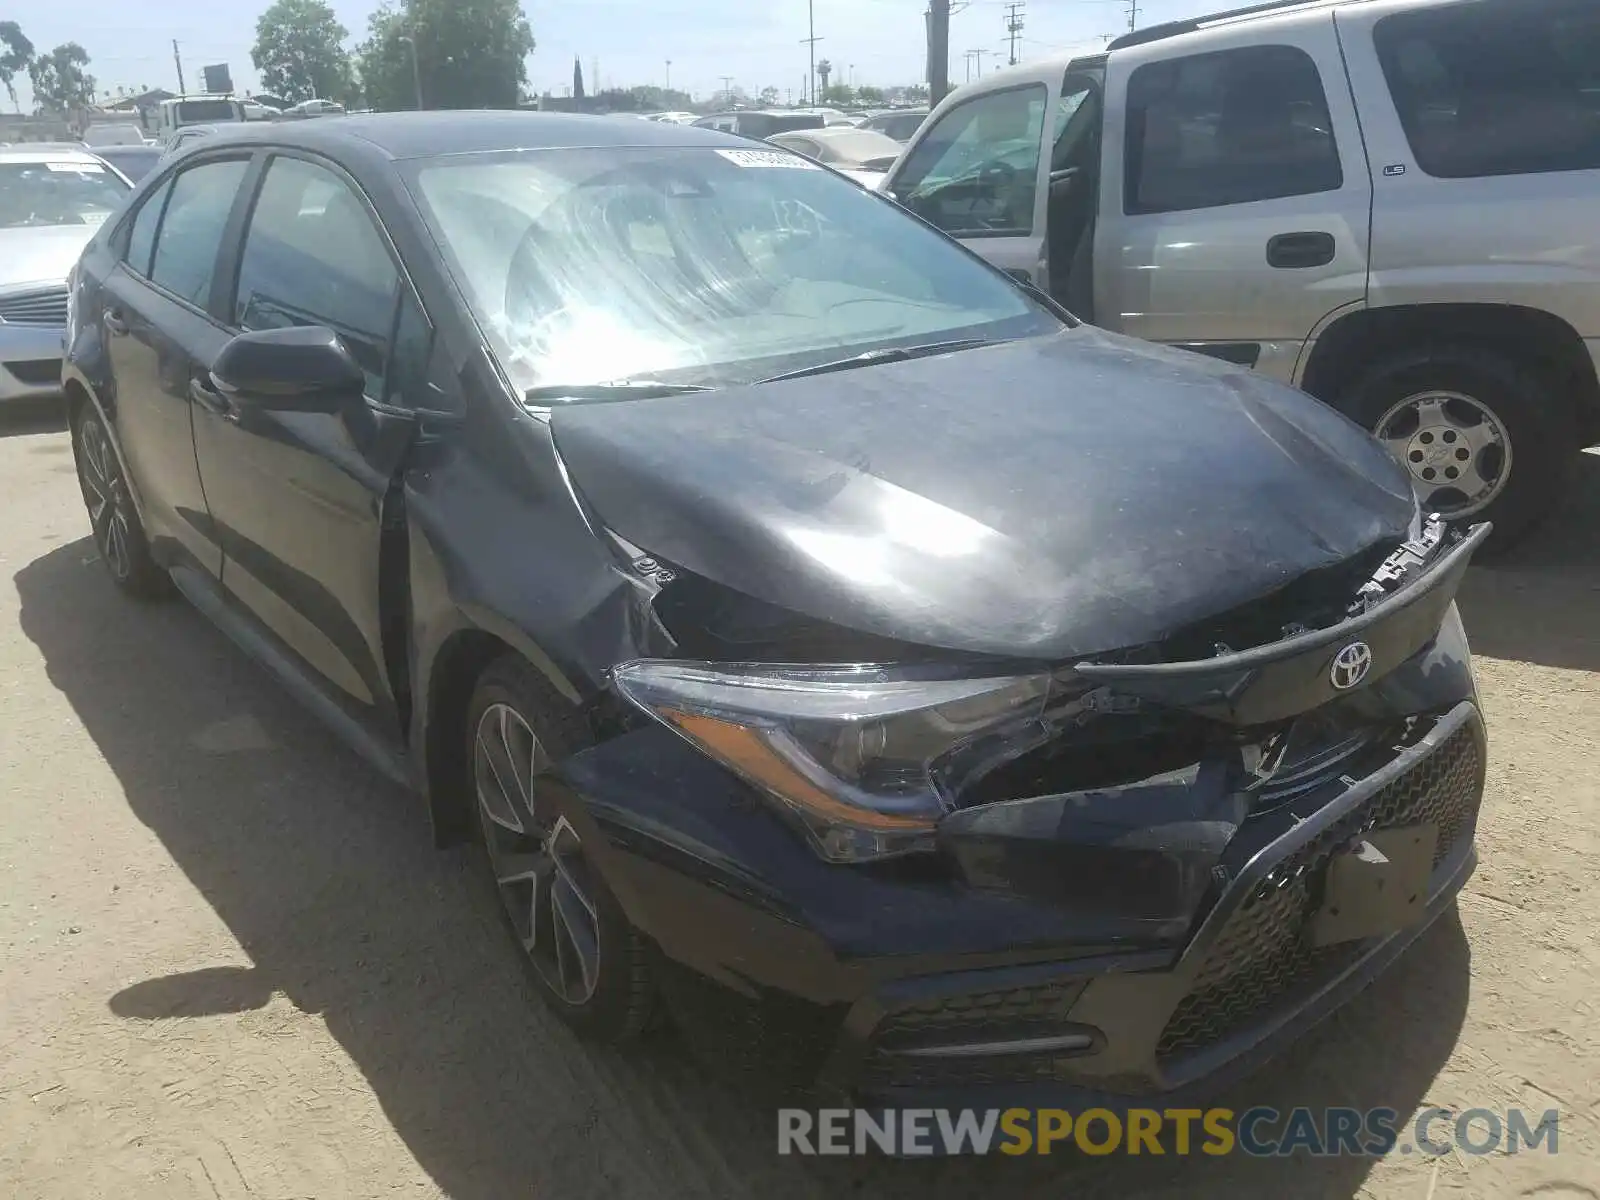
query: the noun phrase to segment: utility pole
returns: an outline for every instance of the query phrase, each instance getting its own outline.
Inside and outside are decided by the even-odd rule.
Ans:
[[[670,70],[672,61],[669,57],[665,62],[666,73],[665,78],[665,91],[670,92],[671,88],[670,79]]]
[[[729,76],[719,76],[723,86],[724,107],[731,107],[733,100],[731,92],[731,85],[733,81],[733,77]]]
[[[976,77],[981,79],[982,73],[982,60],[984,55],[993,52],[989,50],[980,48],[971,50],[966,52],[976,64]]]
[[[1140,10],[1138,0],[1128,0],[1128,31],[1131,32],[1135,31],[1137,27],[1137,22]]]
[[[814,0],[808,0],[808,38],[801,41],[808,46],[809,62],[806,86],[801,94],[803,100],[809,95],[809,103],[814,106],[817,102],[816,89],[816,69],[815,46],[818,41],[822,40],[815,35],[814,14]]]
[[[1019,64],[1018,45],[1024,24],[1023,13],[1025,6],[1025,0],[1014,0],[1006,5],[1006,31],[1010,42],[1009,64],[1013,66]]]
[[[949,90],[948,47],[951,6],[950,0],[930,0],[927,15],[928,82],[930,97],[930,106],[936,106]]]
[[[591,62],[591,94],[596,95],[602,90],[600,80],[597,57],[592,57]]]
[[[177,39],[173,39],[172,42],[174,60],[176,68],[180,95],[186,94],[186,90],[179,46]]]

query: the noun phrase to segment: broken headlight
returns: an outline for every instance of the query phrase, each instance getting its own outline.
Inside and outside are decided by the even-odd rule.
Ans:
[[[673,660],[636,660],[614,669],[613,680],[622,696],[762,791],[801,827],[822,857],[835,862],[856,862],[933,848],[936,822],[949,808],[950,766],[966,754],[982,755],[993,741],[1038,726],[1052,683],[1049,675],[960,678],[902,668],[691,663]]]

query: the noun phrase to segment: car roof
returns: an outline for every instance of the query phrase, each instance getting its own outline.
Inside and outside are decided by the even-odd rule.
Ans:
[[[0,147],[0,161],[11,162],[37,162],[47,160],[57,162],[80,162],[98,165],[99,159],[95,153],[80,146],[71,146],[59,143],[24,144]]]
[[[710,129],[606,116],[502,110],[462,110],[434,112],[396,112],[332,116],[313,122],[265,122],[219,127],[217,139],[232,144],[260,141],[332,153],[342,147],[364,151],[374,148],[393,160],[522,149],[652,147],[748,147],[748,140]]]

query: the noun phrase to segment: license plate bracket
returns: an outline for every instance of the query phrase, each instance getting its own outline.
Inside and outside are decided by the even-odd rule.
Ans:
[[[1392,933],[1420,919],[1427,905],[1433,860],[1438,841],[1438,827],[1430,823],[1372,831],[1354,840],[1351,845],[1331,859],[1325,868],[1321,903],[1309,922],[1308,935],[1313,945],[1322,946],[1365,939]]]

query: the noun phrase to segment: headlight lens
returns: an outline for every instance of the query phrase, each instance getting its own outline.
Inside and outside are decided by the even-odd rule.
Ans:
[[[820,854],[832,862],[857,862],[932,848],[936,821],[948,810],[956,764],[1001,737],[1008,742],[1031,725],[1038,728],[1051,687],[1050,675],[959,678],[946,674],[869,666],[822,667],[637,660],[616,668],[612,678],[621,695],[763,791],[800,825]]]

